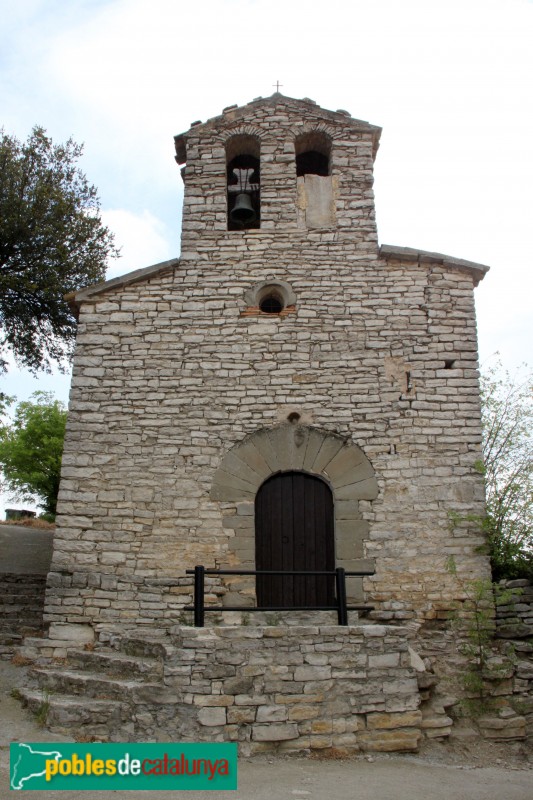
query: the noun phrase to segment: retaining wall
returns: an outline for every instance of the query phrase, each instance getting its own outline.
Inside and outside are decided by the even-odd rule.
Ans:
[[[242,753],[266,750],[297,750],[339,748],[346,752],[357,750],[408,751],[416,749],[420,740],[422,718],[416,673],[411,663],[405,629],[379,625],[341,627],[337,626],[265,627],[219,627],[200,629],[180,627],[174,637],[177,651],[165,661],[165,684],[174,690],[183,711],[173,723],[173,735],[200,741],[240,741]]]

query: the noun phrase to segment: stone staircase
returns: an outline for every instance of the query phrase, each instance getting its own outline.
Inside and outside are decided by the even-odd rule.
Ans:
[[[38,574],[0,574],[0,658],[10,659],[26,635],[38,636],[43,630],[43,617],[46,580],[46,575]]]
[[[18,691],[22,700],[50,730],[78,741],[238,741],[243,756],[259,752],[293,752],[333,748],[345,754],[358,750],[415,751],[422,737],[419,687],[403,628],[369,625],[351,627],[327,626],[223,626],[210,628],[174,627],[170,635],[146,640],[136,632],[100,631],[98,642],[79,643],[82,630],[50,626],[55,637],[70,630],[72,638],[27,639],[19,654],[32,663],[27,672],[28,687]],[[72,637],[77,632],[80,636],[77,645]]]
[[[18,690],[22,701],[49,729],[80,741],[158,741],[158,733],[176,712],[175,696],[163,685],[163,662],[171,646],[160,640],[146,640],[124,637],[114,642],[114,647],[98,645],[93,649],[69,649],[67,658],[58,663],[35,665],[28,670],[28,687]]]

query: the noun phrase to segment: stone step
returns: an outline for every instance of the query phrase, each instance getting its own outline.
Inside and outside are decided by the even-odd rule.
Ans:
[[[93,739],[108,740],[110,730],[119,731],[128,723],[121,703],[110,699],[102,700],[87,698],[66,694],[54,695],[42,690],[23,688],[18,691],[22,704],[38,717],[41,723],[59,733],[65,733],[82,740]]]
[[[16,644],[16,645],[20,644],[23,638],[21,634],[9,632],[0,632],[0,642],[3,644]]]
[[[22,642],[23,638],[21,634],[12,632],[0,632],[0,644],[4,646],[19,646]]]
[[[25,637],[24,644],[26,646],[34,646],[39,647],[37,646],[42,645],[45,640],[42,636],[36,636],[32,637],[28,636],[29,637]]]
[[[66,659],[67,655],[67,649],[65,640],[53,639],[45,638],[38,635],[40,631],[35,631],[33,636],[25,636],[23,645],[20,648],[19,652],[21,656],[29,660],[38,663],[49,663],[51,659],[56,658]]]
[[[12,636],[14,637],[4,637],[0,636],[0,660],[11,660],[19,646],[20,642],[20,637]]]
[[[36,685],[31,688],[36,688],[46,691],[50,694],[80,695],[81,697],[122,701],[131,705],[146,704],[171,704],[175,702],[175,693],[158,683],[112,678],[97,672],[77,671],[73,669],[44,668],[34,667],[28,670],[28,680]]]
[[[9,637],[14,636],[20,636],[23,638],[28,635],[35,636],[39,636],[43,631],[43,627],[36,626],[35,619],[31,622],[21,621],[20,624],[15,625],[5,624],[0,624],[0,637],[7,636]]]
[[[68,660],[70,665],[91,672],[101,672],[108,676],[117,676],[122,678],[137,677],[145,679],[156,678],[161,678],[163,671],[163,665],[161,660],[152,657],[131,655],[118,651],[103,649],[93,650],[68,650]]]
[[[170,651],[174,649],[167,639],[160,638],[148,639],[143,639],[132,636],[121,636],[115,644],[119,651],[127,655],[141,657],[146,657],[158,659],[163,659]]]
[[[9,630],[0,630],[0,642],[4,644],[7,643],[15,643],[20,648],[23,644],[25,635],[27,634],[38,635],[40,631],[33,628],[29,628],[18,629],[17,631]]]

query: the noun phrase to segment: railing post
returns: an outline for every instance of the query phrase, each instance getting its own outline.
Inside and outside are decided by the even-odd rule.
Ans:
[[[348,617],[346,591],[345,569],[341,567],[337,567],[335,573],[337,602],[338,624],[344,626],[348,626]]]
[[[205,568],[201,565],[196,565],[194,572],[194,627],[204,627],[204,586]]]

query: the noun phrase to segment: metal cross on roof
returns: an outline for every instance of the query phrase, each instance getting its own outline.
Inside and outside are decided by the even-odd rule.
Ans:
[[[279,87],[284,85],[282,84],[280,84],[279,79],[273,86],[275,85],[276,89],[276,92],[279,92]]]

